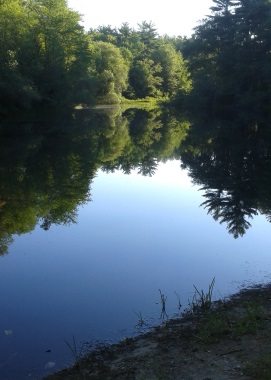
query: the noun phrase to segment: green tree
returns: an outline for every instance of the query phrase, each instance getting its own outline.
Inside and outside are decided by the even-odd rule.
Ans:
[[[139,24],[138,25],[138,34],[141,42],[145,45],[147,52],[154,49],[157,46],[158,40],[157,38],[158,36],[157,30],[154,23],[152,21],[148,22],[144,21]]]
[[[0,113],[5,111],[11,106],[30,106],[35,101],[39,100],[39,94],[30,76],[24,76],[21,70],[20,63],[20,52],[26,41],[28,36],[27,19],[27,15],[23,6],[23,1],[19,0],[1,0],[0,5],[0,83]]]
[[[194,104],[198,108],[197,98],[200,102],[200,106],[215,109],[238,106],[246,109],[253,107],[256,112],[268,112],[270,103],[270,77],[271,14],[271,3],[267,0],[252,1],[248,0],[233,1],[225,0],[214,0],[214,5],[211,9],[213,13],[196,28],[194,37],[187,42],[184,51],[185,57],[189,59],[189,68],[192,74],[193,84],[193,90],[190,104]]]
[[[125,22],[121,24],[120,28],[118,28],[118,45],[121,46],[129,46],[130,40],[131,37],[134,32],[134,31],[129,25],[129,23]]]
[[[191,84],[189,77],[187,68],[181,53],[176,51],[170,44],[162,44],[153,52],[152,57],[153,61],[161,67],[160,78],[161,76],[161,90],[164,95],[171,97],[177,93],[177,91],[189,91]]]
[[[11,107],[29,107],[42,104],[56,107],[71,106],[78,102],[85,102],[91,93],[90,88],[89,64],[90,58],[89,40],[82,27],[79,23],[81,19],[79,14],[69,9],[66,0],[0,0],[0,46],[1,50],[0,65],[0,111],[4,112]]]
[[[121,100],[122,93],[127,88],[128,82],[128,78],[129,62],[126,61],[123,56],[120,49],[113,45],[112,44],[99,41],[94,43],[94,51],[92,59],[94,60],[95,70],[94,74],[97,80],[96,96],[99,103],[119,103]]]
[[[140,98],[153,97],[159,96],[161,93],[160,89],[162,84],[162,79],[160,75],[162,69],[160,65],[155,63],[152,59],[145,58],[141,60],[135,60],[132,65],[130,71],[129,76],[129,80],[134,92],[136,98]]]
[[[102,25],[95,29],[90,29],[88,33],[94,41],[100,41],[116,44],[117,42],[118,31],[115,29],[110,26],[112,25],[108,25],[106,26]]]
[[[24,64],[24,72],[34,77],[35,83],[39,90],[45,102],[53,104],[69,103],[72,97],[72,81],[79,79],[83,75],[74,69],[75,62],[82,61],[83,57],[89,54],[83,30],[79,23],[81,18],[79,14],[69,9],[66,0],[27,0],[25,8],[29,15],[29,22],[32,26],[29,35],[29,47],[27,51],[31,49],[32,53],[27,61],[26,53],[22,60]],[[35,65],[33,68],[30,60],[35,58]],[[30,70],[33,70],[31,75]]]

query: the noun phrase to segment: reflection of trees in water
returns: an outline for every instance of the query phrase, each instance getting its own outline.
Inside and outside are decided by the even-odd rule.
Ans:
[[[202,204],[215,219],[221,223],[226,223],[228,231],[236,238],[243,235],[251,225],[248,220],[259,213],[265,214],[270,221],[271,203],[271,167],[270,136],[269,127],[267,122],[256,123],[248,118],[246,123],[233,121],[209,120],[205,118],[205,124],[196,121],[192,127],[187,140],[182,148],[182,155],[183,167],[188,169],[195,184],[201,185],[206,199]]]
[[[136,170],[143,175],[152,176],[155,172],[159,162],[169,159],[175,158],[179,158],[179,147],[181,143],[186,137],[190,124],[181,116],[170,115],[167,111],[162,112],[159,108],[151,111],[133,109],[128,109],[124,114],[128,121],[129,135],[129,141],[125,146],[121,154],[115,160],[104,162],[101,167],[107,171],[121,170],[128,175],[132,170]]]
[[[255,215],[257,215],[257,211],[254,206],[250,207],[249,202],[245,202],[242,195],[234,192],[229,193],[223,192],[219,190],[215,191],[210,191],[208,187],[204,187],[201,189],[205,191],[204,197],[208,199],[200,205],[204,206],[213,217],[215,221],[217,219],[221,223],[226,223],[229,233],[233,234],[234,238],[244,235],[246,231],[251,225],[246,218],[251,218]]]
[[[180,116],[173,116],[168,111],[154,110],[150,111],[130,109],[122,113],[118,108],[105,111],[76,111],[72,119],[60,122],[40,125],[30,123],[24,126],[20,125],[16,131],[16,138],[5,128],[0,144],[0,254],[6,253],[14,235],[18,235],[31,232],[38,223],[46,231],[53,225],[68,225],[77,221],[77,207],[90,200],[90,187],[98,168],[108,172],[120,170],[128,174],[134,170],[143,175],[152,176],[155,172],[160,161],[182,157],[182,166],[188,169],[194,183],[201,185],[205,200],[202,204],[216,221],[226,224],[229,232],[235,237],[242,236],[250,226],[249,219],[258,213],[264,214],[271,222],[271,168],[270,135],[267,122],[262,121],[257,123],[247,117],[246,122],[212,120],[203,115],[199,121],[195,120],[193,125],[189,130],[189,123]]]
[[[173,117],[167,117],[167,125],[160,111],[126,111],[124,115],[119,109],[111,109],[106,112],[98,111],[76,111],[72,119],[68,118],[64,121],[57,120],[38,124],[32,123],[17,125],[2,125],[2,137],[0,144],[0,219],[1,226],[0,237],[0,254],[8,253],[8,247],[12,242],[12,236],[27,233],[33,230],[38,223],[46,232],[53,225],[68,225],[77,221],[77,210],[79,206],[90,200],[90,186],[98,168],[109,171],[120,169],[127,173],[134,169],[144,175],[153,175],[160,160],[174,156],[179,143],[187,134],[188,124]]]
[[[158,166],[158,163],[156,159],[152,157],[145,157],[141,163],[140,164],[138,173],[143,175],[144,176],[150,176],[154,175]]]
[[[76,220],[76,210],[79,205],[85,203],[89,198],[89,188],[94,169],[92,165],[84,166],[83,161],[84,155],[80,150],[81,145],[71,141],[71,136],[60,133],[50,134],[40,132],[31,134],[22,135],[17,139],[10,137],[1,139],[2,144],[1,148],[0,188],[1,198],[4,202],[0,210],[0,219],[1,227],[0,238],[2,245],[2,253],[6,252],[10,241],[10,237],[15,234],[19,235],[32,231],[39,222],[44,229],[49,229],[51,224],[68,224]]]

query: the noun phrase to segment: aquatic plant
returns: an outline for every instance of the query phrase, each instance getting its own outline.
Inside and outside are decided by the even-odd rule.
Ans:
[[[161,312],[160,319],[165,320],[163,319],[168,319],[168,316],[166,312],[166,304],[167,296],[164,295],[160,289],[159,289],[161,304],[161,309],[162,307]]]
[[[142,314],[140,311],[139,313],[135,312],[136,316],[137,315],[138,319],[138,323],[135,325],[141,327],[144,325],[146,325],[146,322],[142,316]]]
[[[175,291],[175,294],[178,300],[178,309],[180,312],[181,307],[182,309],[182,304],[181,303],[179,294]]]
[[[197,287],[194,284],[193,286],[195,290],[191,304],[193,311],[195,311],[199,309],[202,311],[206,311],[210,309],[211,307],[213,290],[215,282],[215,276],[207,289],[209,290],[205,293],[203,290],[199,291]]]
[[[167,297],[162,293],[160,289],[159,290],[161,303],[162,309],[162,313],[165,313],[166,309],[166,303]]]
[[[82,353],[84,345],[82,344],[79,350],[78,347],[76,343],[75,337],[73,336],[72,344],[70,344],[66,339],[65,342],[70,350],[75,360],[75,366],[78,370],[80,367],[80,360],[82,357]]]

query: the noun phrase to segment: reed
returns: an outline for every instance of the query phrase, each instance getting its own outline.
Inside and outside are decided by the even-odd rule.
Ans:
[[[76,342],[74,335],[72,341],[71,345],[66,339],[65,342],[70,350],[75,360],[75,368],[80,369],[80,359],[82,358],[82,354],[83,346],[82,344],[80,349],[78,349]]]
[[[159,289],[161,304],[162,309],[162,313],[165,313],[166,311],[166,302],[167,298],[161,291],[161,289]]]
[[[138,319],[138,323],[135,325],[141,327],[147,324],[146,323],[146,322],[143,317],[141,312],[137,313],[136,311],[135,314],[137,315]]]
[[[175,294],[177,298],[178,302],[178,310],[180,311],[182,307],[182,304],[181,303],[179,294],[175,291]]]
[[[192,305],[193,311],[200,309],[200,310],[204,312],[210,309],[211,308],[213,291],[215,283],[215,277],[214,277],[208,288],[207,292],[202,291],[204,290],[199,291],[197,287],[194,284],[193,286],[195,290],[192,301]]]

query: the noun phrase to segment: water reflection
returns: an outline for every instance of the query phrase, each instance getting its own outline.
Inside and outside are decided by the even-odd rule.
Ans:
[[[16,138],[7,136],[1,139],[1,164],[0,183],[1,203],[0,222],[2,227],[0,234],[0,254],[8,252],[8,246],[12,241],[12,235],[26,233],[32,231],[37,223],[41,222],[41,227],[47,230],[51,224],[66,224],[73,223],[76,219],[77,206],[89,200],[89,187],[93,177],[94,169],[93,165],[86,163],[87,151],[81,148],[81,143],[75,139],[73,133],[38,133],[22,134]]]
[[[242,119],[236,114],[222,120],[203,114],[194,115],[190,123],[185,116],[176,116],[165,110],[155,109],[149,111],[142,109],[129,109],[123,112],[118,108],[103,110],[85,110],[75,111],[74,116],[43,123],[25,123],[10,125],[1,125],[0,157],[1,163],[0,180],[0,221],[2,228],[0,234],[0,254],[6,253],[14,235],[18,235],[32,231],[38,223],[44,230],[48,230],[52,224],[68,224],[76,222],[78,207],[91,199],[91,184],[98,169],[110,172],[121,170],[128,175],[134,169],[144,176],[153,176],[160,161],[171,159],[181,159],[183,169],[187,169],[195,184],[201,185],[205,199],[202,205],[213,218],[221,223],[225,223],[229,232],[236,238],[243,235],[251,225],[248,220],[259,213],[265,214],[268,220],[271,221],[271,209],[270,130],[268,121],[254,118],[247,113]]]
[[[73,334],[80,343],[93,338],[117,340],[128,334],[132,325],[138,323],[138,317],[157,320],[172,316],[193,294],[193,283],[205,290],[213,277],[217,277],[217,291],[225,296],[229,290],[229,281],[252,281],[270,278],[268,248],[270,244],[267,223],[262,223],[264,218],[256,218],[252,232],[245,237],[236,241],[206,215],[204,207],[219,221],[223,219],[238,236],[245,232],[244,223],[257,212],[270,217],[269,131],[267,123],[247,118],[246,122],[237,122],[234,118],[222,121],[202,115],[189,121],[183,116],[176,116],[161,110],[127,110],[111,109],[106,111],[76,111],[73,116],[51,122],[2,125],[0,157],[0,213],[2,253],[12,252],[1,259],[0,271],[2,298],[0,332],[3,338],[0,347],[2,376],[11,379],[23,379],[44,374],[49,361],[57,363],[55,369],[59,369],[69,363],[70,355],[64,340],[71,341]],[[181,164],[188,169],[194,182],[204,188],[205,201],[180,168]],[[231,291],[237,290],[238,283],[230,284]],[[72,224],[68,229],[55,224]],[[16,139],[10,129],[16,128]]]
[[[247,229],[251,227],[249,220],[259,213],[264,214],[269,222],[271,219],[271,147],[270,122],[257,118],[247,113],[245,118],[240,119],[238,114],[231,115],[225,120],[207,117],[203,115],[194,119],[187,139],[181,147],[182,167],[189,170],[190,175],[195,183],[203,187],[205,200],[202,204],[212,216],[216,220],[227,225],[228,232],[236,238],[244,235]]]
[[[109,109],[105,111],[84,110],[75,112],[72,118],[39,123],[1,124],[0,157],[1,166],[0,177],[0,222],[2,227],[0,233],[0,254],[7,253],[9,245],[13,242],[12,236],[31,232],[38,223],[44,230],[48,230],[52,224],[68,224],[76,222],[78,207],[90,200],[91,184],[99,167],[108,172],[120,169],[127,173],[136,168],[144,175],[153,175],[160,160],[176,157],[180,143],[186,136],[189,124],[181,118],[176,117],[157,109],[150,112],[143,110],[128,110],[122,114],[121,109]]]

